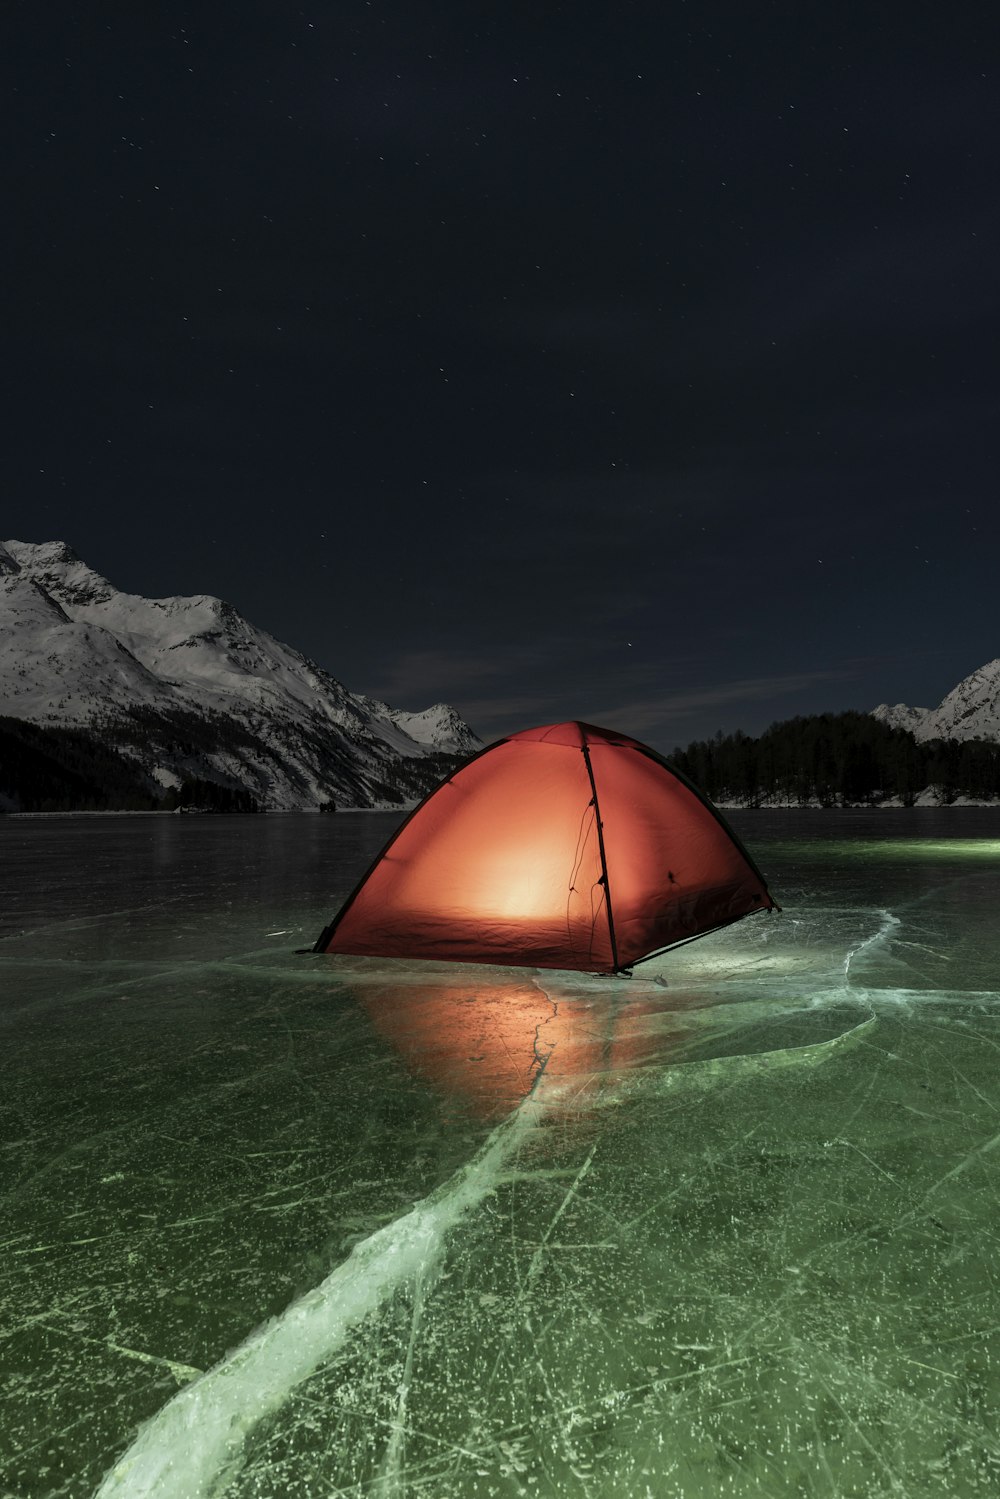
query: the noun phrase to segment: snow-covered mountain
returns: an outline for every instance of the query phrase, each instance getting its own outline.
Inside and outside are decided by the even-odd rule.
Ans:
[[[938,738],[958,740],[980,739],[1000,741],[1000,659],[996,659],[978,669],[952,689],[936,709],[883,704],[873,709],[873,716],[890,726],[908,729],[919,742]]]
[[[443,772],[436,756],[466,756],[480,743],[453,708],[441,703],[417,714],[350,692],[327,672],[244,618],[232,605],[209,595],[152,599],[119,591],[60,542],[34,544],[11,540],[0,546],[0,714],[50,726],[83,726],[138,760],[161,786],[170,787],[193,775],[249,791],[263,806],[275,809],[313,807],[329,801],[352,806],[386,805],[422,794]]]

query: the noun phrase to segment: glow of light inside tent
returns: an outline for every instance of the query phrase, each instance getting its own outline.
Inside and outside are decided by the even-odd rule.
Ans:
[[[548,846],[534,849],[514,849],[505,857],[493,855],[474,877],[469,879],[463,894],[463,903],[467,909],[487,918],[538,920],[565,915],[566,903],[571,897],[561,851],[556,863]],[[553,904],[554,891],[558,893],[560,903],[558,909]]]

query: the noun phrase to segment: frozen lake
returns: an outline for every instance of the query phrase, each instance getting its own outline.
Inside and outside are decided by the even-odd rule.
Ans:
[[[636,1499],[988,1496],[1000,1492],[1000,812],[967,810],[890,813],[755,813],[732,819],[783,906],[637,969],[633,979],[302,956],[397,821],[388,815],[0,819],[0,1142],[3,1159],[0,1283],[0,1496],[307,1499],[327,1496]]]

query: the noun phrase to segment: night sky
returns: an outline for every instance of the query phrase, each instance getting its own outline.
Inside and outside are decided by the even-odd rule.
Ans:
[[[13,120],[6,141],[7,502],[0,537],[64,540],[122,589],[154,595],[213,592],[359,690],[411,709],[450,700],[483,737],[572,716],[615,727],[666,749],[719,729],[758,732],[776,718],[902,700],[931,707],[968,672],[999,654],[997,469],[1000,126],[996,5],[724,3],[477,4],[472,0],[321,0],[316,4],[55,4],[11,6],[0,64]]]

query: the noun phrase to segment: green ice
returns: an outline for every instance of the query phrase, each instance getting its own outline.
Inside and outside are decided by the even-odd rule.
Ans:
[[[784,907],[638,969],[633,979],[297,957],[386,829],[382,819],[137,819],[0,823],[6,869],[21,869],[0,945],[3,1148],[1,1495],[448,1496],[926,1496],[992,1495],[1000,1483],[1000,1303],[994,1266],[1000,1133],[999,822],[992,814],[959,809],[850,818],[820,813],[747,816],[739,826]]]

